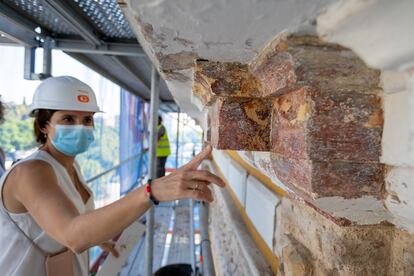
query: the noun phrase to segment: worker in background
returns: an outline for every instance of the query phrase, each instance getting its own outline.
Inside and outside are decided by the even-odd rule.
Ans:
[[[21,275],[44,276],[57,269],[57,275],[70,275],[83,276],[88,275],[88,248],[99,245],[105,250],[117,254],[112,245],[107,242],[139,218],[150,208],[160,202],[188,198],[210,202],[214,199],[208,185],[214,183],[224,187],[224,182],[218,177],[208,171],[198,169],[199,164],[211,154],[211,147],[207,147],[189,163],[167,176],[152,180],[118,200],[102,208],[94,210],[93,194],[86,184],[74,157],[85,151],[94,140],[94,113],[100,112],[93,90],[86,84],[72,77],[65,76],[50,78],[44,81],[36,89],[29,115],[34,117],[34,130],[36,141],[41,145],[36,152],[12,166],[0,180],[0,226],[0,269],[1,275]]]
[[[0,177],[4,174],[5,170],[5,154],[0,144]],[[5,109],[4,105],[1,100],[1,95],[0,98],[0,124],[4,123]]]
[[[156,156],[157,156],[157,169],[156,176],[157,178],[165,176],[165,168],[166,162],[168,157],[171,153],[168,135],[165,127],[162,123],[162,118],[159,114],[158,119],[158,140]]]

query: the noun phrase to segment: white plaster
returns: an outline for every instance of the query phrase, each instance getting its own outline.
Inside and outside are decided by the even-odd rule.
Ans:
[[[410,166],[414,167],[414,90],[413,86],[409,81],[408,89],[401,92],[390,94],[384,94],[383,103],[384,101],[384,125],[382,141],[382,152],[381,161],[387,164],[397,166]]]
[[[405,227],[412,227],[414,223],[414,168],[409,168],[393,167],[388,173],[386,177],[386,187],[388,194],[386,201],[386,206],[395,217],[396,223],[404,226]]]
[[[410,0],[388,1],[390,0],[368,0],[364,1],[356,0],[341,0],[329,7],[326,12],[321,14],[317,19],[317,30],[319,35],[327,41],[338,43],[348,47],[355,51],[367,64],[375,68],[382,69],[396,69],[406,67],[414,61],[414,36],[412,36],[412,26],[414,26],[414,17],[412,12],[414,9],[414,1]]]
[[[410,76],[411,75],[407,72],[403,71],[390,71],[386,70],[381,72],[381,88],[382,86],[384,92],[388,94],[401,92],[405,90],[407,90],[407,86]]]
[[[232,160],[231,159],[228,165],[228,182],[242,206],[245,207],[246,197],[246,192],[247,172],[238,163]]]
[[[204,106],[199,97],[194,95],[194,94],[191,93],[190,98],[191,96],[191,103],[200,111],[202,111],[204,108]]]
[[[246,199],[246,210],[247,214],[257,230],[265,241],[269,248],[273,249],[273,235],[275,231],[276,213],[276,208],[280,200],[273,192],[268,189],[258,180],[252,176],[248,176],[247,182]]]
[[[154,34],[159,36],[159,44],[153,42],[152,46],[156,51],[165,54],[193,50],[203,57],[218,60],[222,60],[248,62],[263,45],[267,41],[285,28],[295,28],[314,18],[321,8],[334,1],[331,0],[316,0],[312,1],[302,0],[294,1],[250,0],[240,0],[236,1],[224,0],[207,1],[199,0],[192,1],[180,0],[159,1],[147,0],[132,0],[129,5],[137,14],[141,21],[152,26]],[[187,42],[180,40],[184,38]]]
[[[186,81],[165,81],[170,91],[177,91],[173,95],[175,101],[180,107],[182,112],[184,112],[191,117],[197,121],[197,123],[204,121],[204,116],[203,112],[200,112],[191,101],[190,99],[192,83],[192,69],[188,69],[186,70],[181,70],[179,73],[183,75],[186,79]]]
[[[346,218],[357,224],[362,225],[376,224],[385,221],[392,222],[393,219],[391,215],[383,205],[382,201],[370,196],[365,196],[360,198],[352,199],[347,199],[340,197],[336,196],[334,197],[330,197],[320,198],[315,200],[315,205],[319,208],[331,214],[336,217],[341,218]]]

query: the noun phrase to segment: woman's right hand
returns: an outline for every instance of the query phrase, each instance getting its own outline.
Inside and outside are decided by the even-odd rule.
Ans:
[[[208,186],[211,182],[221,187],[226,186],[223,180],[217,176],[206,170],[197,170],[202,161],[209,157],[212,149],[211,146],[207,146],[204,150],[194,157],[194,159],[174,172],[164,177],[160,178],[154,180],[151,186],[152,193],[155,198],[160,201],[169,201],[186,198],[191,198],[197,200],[211,202],[213,201],[213,197],[211,191]]]

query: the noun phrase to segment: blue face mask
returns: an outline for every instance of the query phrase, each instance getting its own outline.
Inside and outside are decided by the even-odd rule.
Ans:
[[[78,154],[85,152],[94,140],[94,128],[89,126],[77,125],[55,125],[54,127],[56,131],[54,137],[51,141],[53,145],[57,150],[66,155],[74,157]]]

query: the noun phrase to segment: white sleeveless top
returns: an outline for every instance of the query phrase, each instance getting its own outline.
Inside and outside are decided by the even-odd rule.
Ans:
[[[0,178],[0,275],[27,276],[25,275],[42,276],[46,275],[45,268],[45,258],[39,250],[33,246],[29,240],[24,236],[10,220],[5,212],[9,213],[11,217],[28,236],[41,248],[46,252],[54,253],[63,249],[63,246],[45,233],[37,224],[29,213],[22,213],[18,214],[9,212],[5,209],[2,196],[3,185],[7,176],[16,165],[29,160],[42,160],[50,164],[54,170],[60,187],[77,208],[80,214],[93,210],[94,206],[92,192],[86,185],[84,180],[76,163],[74,166],[81,182],[91,195],[85,205],[80,195],[73,184],[71,179],[65,168],[49,154],[43,150],[38,150],[27,158],[17,163]],[[84,253],[76,255],[77,264],[75,263],[74,271],[76,276],[85,276],[89,274],[89,262],[88,249]]]

